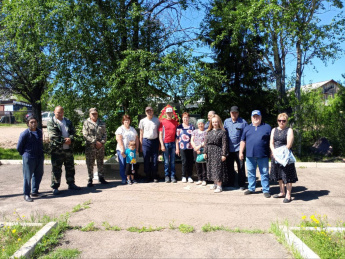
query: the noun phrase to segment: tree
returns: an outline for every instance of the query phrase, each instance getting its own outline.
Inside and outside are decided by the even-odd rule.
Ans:
[[[48,89],[50,76],[53,70],[54,58],[53,54],[54,50],[49,38],[46,33],[48,29],[49,25],[48,15],[50,10],[48,1],[42,1],[38,0],[32,1],[21,1],[13,0],[11,1],[2,1],[1,6],[0,37],[0,75],[2,88],[6,89],[12,93],[20,95],[26,99],[33,106],[33,113],[38,117],[38,126],[42,127],[41,118],[41,98],[44,92]]]

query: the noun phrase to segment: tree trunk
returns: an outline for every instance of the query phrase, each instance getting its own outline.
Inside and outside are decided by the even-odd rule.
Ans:
[[[299,120],[300,105],[299,104],[301,97],[301,93],[300,89],[301,85],[302,67],[302,52],[301,47],[300,40],[297,40],[296,45],[297,60],[296,69],[295,93],[298,102],[295,108],[295,119],[297,127],[297,153],[300,157],[301,153],[301,147],[302,143],[301,128],[302,126]]]

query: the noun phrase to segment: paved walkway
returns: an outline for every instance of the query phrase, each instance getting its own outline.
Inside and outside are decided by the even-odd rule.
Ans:
[[[342,164],[329,164],[329,167],[313,167],[297,166],[299,180],[293,187],[293,201],[289,204],[283,204],[282,199],[264,198],[260,186],[255,194],[246,196],[239,190],[228,190],[216,195],[209,188],[178,182],[177,184],[153,183],[132,185],[121,185],[119,181],[113,181],[108,185],[97,185],[93,188],[86,188],[87,180],[86,165],[76,165],[76,184],[84,188],[80,191],[68,191],[64,176],[60,196],[52,196],[50,186],[50,165],[45,165],[45,174],[42,181],[40,191],[48,195],[44,198],[37,199],[32,203],[24,202],[22,192],[22,170],[20,165],[0,165],[0,209],[3,216],[10,220],[16,220],[19,215],[23,217],[48,215],[57,216],[72,210],[75,206],[89,200],[93,201],[89,209],[71,214],[70,224],[74,226],[84,226],[92,221],[102,231],[90,232],[83,232],[76,230],[67,231],[66,235],[61,244],[62,248],[77,248],[82,251],[82,258],[146,257],[157,257],[216,258],[220,257],[227,258],[288,258],[292,256],[278,243],[272,234],[247,234],[220,232],[203,233],[200,228],[206,224],[251,230],[258,229],[268,231],[272,222],[287,220],[293,225],[299,223],[302,215],[318,214],[327,216],[331,224],[345,219],[345,191],[344,187],[345,171]],[[167,227],[164,231],[138,234],[125,231],[105,231],[101,224],[105,221],[125,229],[132,226],[143,227]],[[195,233],[183,234],[176,230],[169,229],[169,225],[179,226],[181,223],[195,226]],[[271,194],[278,193],[280,188],[276,185],[271,185]]]

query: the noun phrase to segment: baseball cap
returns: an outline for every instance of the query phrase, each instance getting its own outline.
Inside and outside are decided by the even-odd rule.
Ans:
[[[170,107],[169,106],[166,110],[166,112],[173,112],[173,109]]]
[[[230,110],[230,112],[239,112],[238,109],[238,107],[236,106],[232,106]]]
[[[256,115],[261,116],[261,112],[258,110],[253,110],[251,116],[252,116]]]

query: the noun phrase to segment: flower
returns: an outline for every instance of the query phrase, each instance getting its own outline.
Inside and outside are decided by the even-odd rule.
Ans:
[[[18,238],[18,241],[21,241],[21,238]]]
[[[306,218],[306,216],[304,214],[302,217],[302,220],[305,220]]]
[[[12,231],[13,235],[16,231],[16,229],[13,229]]]

